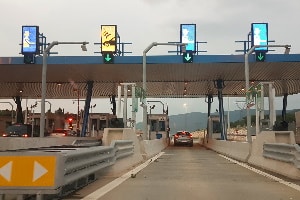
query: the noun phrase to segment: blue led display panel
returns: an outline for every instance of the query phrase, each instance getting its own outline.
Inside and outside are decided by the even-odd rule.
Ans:
[[[183,43],[187,43],[186,47],[186,51],[196,52],[196,24],[181,24],[180,27],[180,42]]]
[[[268,45],[268,24],[266,23],[253,23],[251,24],[252,42],[252,46],[257,45]],[[255,48],[255,51],[268,51],[268,47],[257,47],[259,48]]]
[[[38,53],[39,49],[38,47],[39,37],[39,27],[37,26],[22,26],[22,54],[27,53]]]

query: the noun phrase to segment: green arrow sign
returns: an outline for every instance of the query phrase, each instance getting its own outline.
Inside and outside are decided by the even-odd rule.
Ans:
[[[264,62],[266,53],[264,52],[256,52],[256,61],[260,62]]]
[[[192,63],[193,61],[193,54],[190,52],[187,52],[183,53],[183,62],[186,63]]]
[[[107,54],[105,58],[105,59],[108,63],[112,58],[111,59],[110,54]]]
[[[113,60],[114,62],[114,58],[113,53],[103,53],[103,62],[106,64],[110,64],[114,63]]]

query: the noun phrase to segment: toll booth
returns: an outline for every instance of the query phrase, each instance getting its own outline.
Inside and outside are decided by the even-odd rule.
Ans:
[[[218,115],[211,115],[208,119],[208,134],[209,138],[216,139],[221,139],[221,128],[220,119]]]
[[[149,135],[149,139],[156,139],[165,138],[169,138],[169,118],[167,114],[149,114],[147,115],[148,117]]]
[[[88,135],[92,137],[102,138],[103,137],[104,129],[107,128],[124,128],[123,119],[115,117],[117,116],[107,113],[90,113],[89,117],[88,130],[89,134]]]

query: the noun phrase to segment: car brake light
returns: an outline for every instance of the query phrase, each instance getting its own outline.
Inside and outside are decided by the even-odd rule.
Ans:
[[[28,137],[28,134],[24,134],[21,136],[25,137]]]
[[[179,136],[175,134],[174,137],[176,138],[180,137]]]
[[[4,137],[6,137],[9,136],[5,133],[4,132],[2,136]]]
[[[66,136],[65,132],[64,134],[63,132],[63,136]]]

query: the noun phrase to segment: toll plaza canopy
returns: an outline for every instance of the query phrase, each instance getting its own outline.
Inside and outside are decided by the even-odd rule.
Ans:
[[[181,55],[147,56],[146,66],[147,98],[190,98],[203,97],[209,94],[217,95],[216,81],[220,79],[224,81],[223,95],[234,96],[245,96],[245,59],[245,55],[194,55],[193,59],[193,63],[183,63],[183,56]],[[87,81],[93,81],[93,87],[92,98],[106,98],[112,95],[117,95],[117,86],[121,83],[136,83],[137,87],[142,87],[143,75],[142,56],[114,56],[114,64],[103,64],[103,56],[49,56],[47,60],[47,89],[46,98],[51,99],[86,98]],[[274,82],[276,96],[281,96],[285,94],[295,94],[300,93],[300,54],[267,54],[264,62],[256,62],[255,55],[253,54],[249,56],[249,77],[250,83],[257,84],[261,82]],[[10,98],[16,96],[21,96],[25,98],[41,98],[43,57],[36,57],[36,64],[24,64],[24,57],[0,57],[0,98]]]

